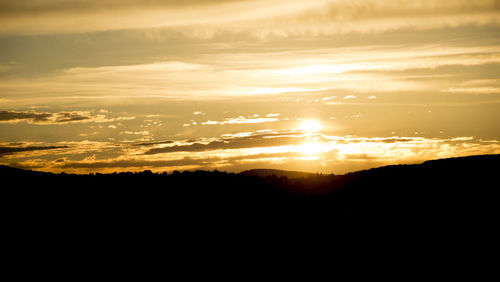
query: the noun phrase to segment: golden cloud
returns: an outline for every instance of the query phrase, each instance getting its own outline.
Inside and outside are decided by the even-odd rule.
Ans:
[[[0,150],[4,149],[4,163],[26,168],[36,168],[41,170],[58,172],[65,171],[81,173],[152,169],[156,171],[180,169],[208,169],[221,168],[234,171],[259,167],[270,167],[284,169],[295,169],[319,172],[343,173],[357,169],[367,168],[379,165],[420,162],[431,159],[483,154],[500,154],[500,146],[497,140],[478,140],[471,136],[445,139],[417,137],[370,137],[329,136],[317,133],[292,132],[247,133],[228,135],[217,138],[204,138],[186,141],[172,141],[122,145],[103,142],[61,142],[53,144],[31,144],[27,143],[11,144],[0,144]],[[35,156],[52,156],[53,161],[32,158]],[[77,156],[89,156],[79,160],[73,158]]]
[[[179,29],[193,36],[211,36],[218,32],[249,32],[261,37],[272,36],[285,36],[301,34],[326,34],[352,32],[378,32],[403,28],[428,28],[469,24],[499,24],[499,0],[461,0],[449,1],[415,0],[410,2],[403,0],[323,0],[311,1],[289,0],[205,1],[161,1],[151,0],[147,1],[131,0],[118,1],[114,0],[100,1],[93,0],[87,1],[38,0],[36,1],[0,1],[1,34],[34,34],[88,32],[127,29],[142,29],[163,27]]]

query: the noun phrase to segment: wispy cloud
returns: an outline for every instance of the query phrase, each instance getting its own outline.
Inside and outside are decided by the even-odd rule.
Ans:
[[[500,94],[500,79],[477,79],[475,80],[470,80],[463,82],[458,83],[454,86],[443,90],[443,92],[453,93],[476,94]]]
[[[253,33],[257,36],[287,36],[301,34],[330,34],[352,32],[378,32],[403,28],[426,28],[472,24],[498,23],[498,0],[468,0],[446,1],[415,0],[410,3],[403,0],[332,0],[309,1],[289,0],[205,1],[137,1],[133,0],[119,1],[71,1],[49,0],[42,1],[2,2],[0,17],[2,24],[0,34],[32,34],[82,32],[125,29],[170,28],[180,30],[192,36],[204,37],[213,36],[217,31]],[[108,10],[113,13],[102,12]]]
[[[453,81],[455,85],[443,84],[438,75],[427,79],[412,79],[397,74],[411,70],[434,70],[439,68],[484,66],[494,64],[500,64],[500,49],[494,46],[459,47],[443,44],[412,47],[408,46],[377,46],[349,48],[319,49],[247,53],[224,52],[207,55],[196,55],[187,62],[177,61],[168,61],[145,64],[92,67],[76,67],[32,78],[12,77],[0,78],[0,92],[11,107],[29,104],[75,103],[81,101],[118,101],[134,99],[200,100],[204,101],[246,97],[320,93],[335,91],[340,98],[347,90],[354,95],[359,93],[415,91],[455,92],[464,91],[488,91],[497,94],[498,85],[469,86],[458,85],[460,81]],[[331,102],[334,96],[323,97],[324,102]]]
[[[203,122],[200,123],[203,125],[216,125],[247,124],[262,123],[279,121],[280,120],[276,117],[280,115],[278,114],[271,114],[265,117],[247,117],[241,116],[234,118],[228,118],[222,121],[216,121],[210,120]]]
[[[343,99],[355,99],[358,97],[354,95],[348,95],[343,97],[345,98]]]
[[[130,131],[122,131],[124,132],[120,132],[120,134],[137,135],[140,135],[147,136],[152,134],[148,131],[134,131],[136,132]]]

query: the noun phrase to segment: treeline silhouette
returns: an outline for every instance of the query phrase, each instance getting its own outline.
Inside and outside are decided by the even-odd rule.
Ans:
[[[0,176],[2,180],[2,199],[14,224],[25,224],[29,222],[43,228],[48,228],[50,222],[71,226],[76,222],[89,224],[106,228],[131,224],[162,227],[179,226],[208,230],[218,226],[235,226],[243,223],[264,224],[273,228],[284,225],[335,227],[340,224],[389,224],[393,226],[423,226],[439,228],[448,225],[466,224],[485,227],[496,221],[498,212],[498,176],[500,165],[500,154],[475,156],[428,161],[421,164],[388,166],[339,175],[307,174],[303,177],[288,178],[283,171],[280,176],[272,175],[261,177],[252,172],[232,173],[217,171],[190,171],[167,173],[138,172],[78,175],[72,174],[56,174],[23,170],[4,166],[0,167]]]

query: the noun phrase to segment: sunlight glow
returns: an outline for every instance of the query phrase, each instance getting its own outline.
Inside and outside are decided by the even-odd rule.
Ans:
[[[304,143],[304,144],[297,146],[297,152],[308,155],[312,155],[326,152],[332,149],[327,144],[317,143]]]
[[[300,130],[308,132],[317,132],[321,130],[322,128],[322,127],[321,123],[317,120],[305,120],[303,121],[302,121],[299,127]]]
[[[342,73],[365,67],[355,64],[324,64],[322,65],[311,65],[289,68],[276,70],[266,71],[266,72],[276,76],[280,75],[283,76],[301,76],[310,75],[327,74],[331,74]]]

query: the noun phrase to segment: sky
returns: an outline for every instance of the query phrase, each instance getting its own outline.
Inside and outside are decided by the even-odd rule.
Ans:
[[[340,174],[384,165],[421,162],[425,160],[500,152],[500,0],[317,0],[313,1],[293,0],[183,0],[0,0],[0,164],[41,171],[79,173],[151,170],[155,172],[198,169],[236,172],[256,168],[269,168]]]

